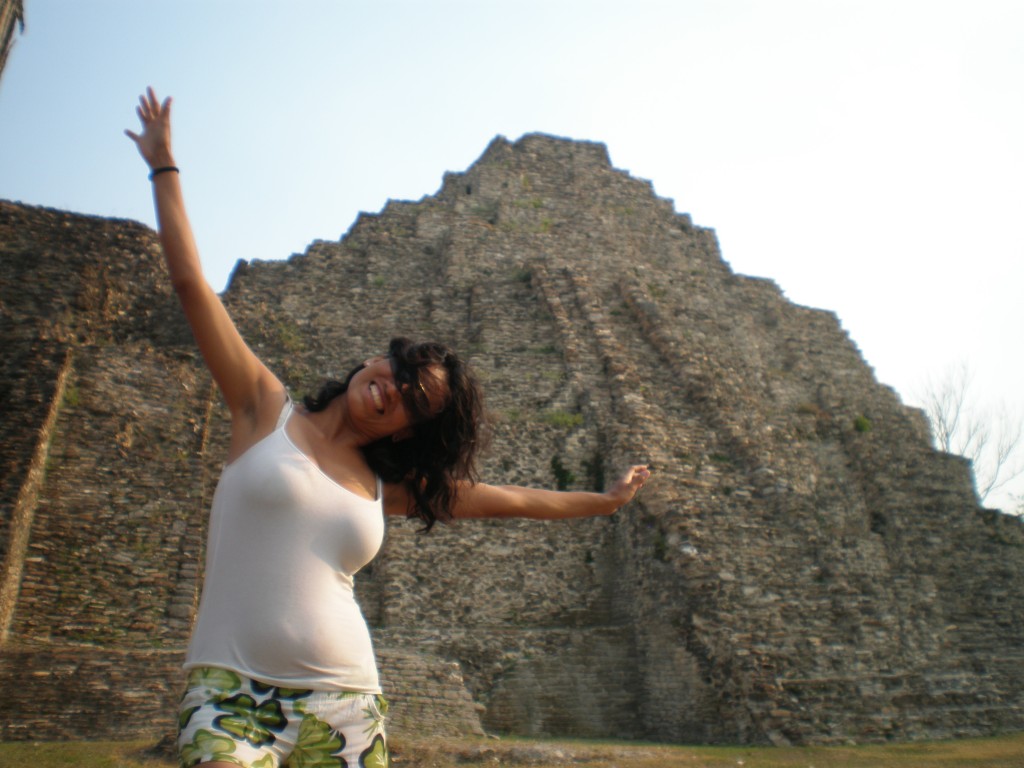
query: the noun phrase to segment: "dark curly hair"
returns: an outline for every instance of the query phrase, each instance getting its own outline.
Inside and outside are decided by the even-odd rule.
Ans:
[[[390,341],[388,355],[401,369],[415,371],[431,366],[441,366],[447,371],[449,393],[442,412],[413,422],[411,437],[397,441],[388,436],[363,447],[362,451],[369,465],[384,482],[404,485],[412,500],[407,516],[419,518],[424,523],[423,532],[429,531],[438,520],[449,522],[452,517],[451,510],[457,497],[459,480],[477,481],[476,458],[482,445],[483,423],[482,395],[478,381],[466,364],[448,346],[433,342],[417,343],[399,336]],[[349,372],[344,381],[328,380],[315,395],[303,397],[303,404],[309,412],[321,411],[336,397],[346,392],[351,379],[365,365],[359,365]]]

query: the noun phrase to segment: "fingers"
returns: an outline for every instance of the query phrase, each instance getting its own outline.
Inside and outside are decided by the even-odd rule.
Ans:
[[[631,497],[635,495],[644,485],[650,477],[651,473],[647,466],[643,465],[636,465],[631,467],[625,479],[625,483],[628,488]]]
[[[143,158],[152,168],[155,164],[172,165],[167,159],[171,157],[170,148],[171,131],[170,118],[172,99],[167,96],[161,103],[151,85],[139,97],[135,111],[142,127],[138,131],[124,130],[125,135],[133,141]]]
[[[142,102],[150,119],[154,119],[160,115],[160,103],[152,87],[147,87],[145,97],[140,96],[140,102]]]
[[[144,125],[161,118],[169,118],[171,103],[172,105],[172,98],[168,97],[161,103],[158,99],[152,86],[146,88],[146,93],[139,96],[139,106],[135,109],[140,120]]]
[[[644,484],[651,475],[649,468],[645,465],[633,465],[627,474],[628,482],[638,488]]]
[[[139,105],[136,109],[136,112],[142,122],[149,122],[152,118],[152,106],[143,94],[139,96]]]
[[[649,469],[646,465],[633,465],[624,474],[611,492],[614,495],[620,498],[621,504],[628,502],[643,486],[650,477],[651,473]]]

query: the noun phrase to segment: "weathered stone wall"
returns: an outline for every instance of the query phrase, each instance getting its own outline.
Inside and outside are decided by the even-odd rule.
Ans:
[[[498,138],[466,173],[447,175],[437,195],[362,216],[339,242],[319,242],[287,262],[239,264],[225,299],[248,340],[298,395],[384,348],[391,335],[438,338],[465,353],[485,382],[494,432],[483,470],[486,481],[598,489],[630,462],[651,462],[656,474],[638,501],[612,518],[557,523],[467,521],[421,537],[412,523],[390,524],[385,548],[356,583],[401,728],[649,738],[674,741],[819,742],[960,736],[1024,727],[1024,537],[1019,520],[979,508],[966,463],[930,449],[924,419],[877,382],[833,313],[792,305],[770,281],[735,275],[723,261],[713,232],[696,226],[643,182],[611,168],[602,145],[528,136],[513,144]],[[123,294],[124,313],[71,307],[65,326],[112,329],[80,335],[20,330],[19,354],[51,381],[61,358],[38,341],[73,350],[73,371],[55,425],[8,642],[0,652],[0,686],[26,692],[0,714],[9,737],[17,736],[36,691],[20,682],[37,649],[87,648],[88,654],[181,653],[196,604],[206,508],[225,448],[226,420],[155,268],[147,267]],[[80,237],[128,237],[125,262],[156,260],[152,236],[136,226],[4,205],[5,233],[38,227],[15,248],[5,243],[3,277],[33,249],[54,253],[63,221]],[[26,473],[23,456],[40,442],[28,426],[8,461],[11,478]],[[4,289],[4,319],[32,323],[43,305],[9,303]],[[118,262],[97,247],[72,249],[84,269]],[[7,403],[33,390],[15,368],[7,368]],[[44,420],[53,384],[39,387],[34,425]],[[140,686],[167,671],[140,663]],[[110,281],[85,275],[82,292]]]

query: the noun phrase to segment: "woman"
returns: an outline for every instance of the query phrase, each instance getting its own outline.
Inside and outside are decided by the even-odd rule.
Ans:
[[[185,666],[190,680],[180,710],[179,751],[182,766],[385,766],[388,760],[383,727],[384,705],[367,626],[352,596],[352,575],[374,557],[384,537],[383,515],[417,516],[428,530],[436,520],[494,517],[557,519],[610,514],[630,500],[650,475],[646,467],[634,466],[606,493],[562,492],[476,483],[474,465],[481,408],[478,385],[461,360],[443,345],[393,339],[387,354],[364,361],[343,383],[332,382],[296,408],[282,383],[245,344],[216,293],[206,283],[185,209],[171,144],[170,98],[160,102],[149,88],[137,109],[143,132],[126,131],[151,169],[160,238],[171,279],[199,347],[232,416],[228,459],[213,500],[203,595]]]

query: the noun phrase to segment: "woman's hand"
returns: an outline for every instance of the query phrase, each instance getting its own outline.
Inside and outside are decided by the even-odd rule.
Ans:
[[[628,503],[650,477],[651,473],[648,467],[644,465],[634,465],[628,469],[624,475],[609,489],[604,493],[613,500],[615,505],[613,511]]]
[[[161,103],[157,98],[152,87],[148,87],[145,95],[139,97],[140,106],[135,109],[142,126],[141,135],[125,129],[125,134],[134,141],[141,155],[151,169],[159,167],[174,165],[171,143],[170,111],[172,100],[169,96]]]

